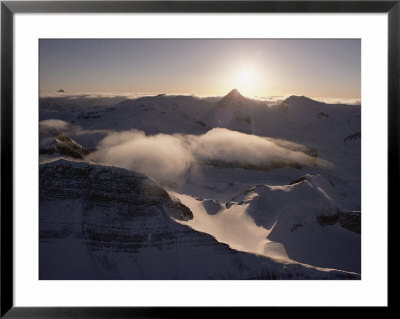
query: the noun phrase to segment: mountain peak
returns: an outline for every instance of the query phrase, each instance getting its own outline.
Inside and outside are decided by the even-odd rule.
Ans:
[[[240,104],[246,99],[237,89],[233,89],[218,102],[218,105],[221,106],[227,104]]]
[[[243,97],[239,91],[235,88],[229,92],[225,97]]]
[[[284,100],[284,103],[292,103],[301,104],[308,103],[321,104],[321,102],[319,102],[308,97],[304,96],[302,96],[292,95]]]

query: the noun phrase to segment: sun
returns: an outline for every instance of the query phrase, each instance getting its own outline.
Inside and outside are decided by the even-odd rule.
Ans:
[[[253,68],[249,67],[243,67],[236,71],[236,72],[234,76],[234,81],[233,85],[240,91],[248,94],[255,90],[254,89],[254,88],[256,84],[256,73],[255,73]]]

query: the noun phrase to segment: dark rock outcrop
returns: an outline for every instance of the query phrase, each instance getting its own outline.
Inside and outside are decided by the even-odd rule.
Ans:
[[[321,112],[317,114],[317,118],[321,118],[325,117],[326,118],[330,118],[330,117],[327,113],[323,112]]]
[[[333,225],[339,223],[342,227],[347,229],[357,234],[361,234],[361,213],[358,211],[348,212],[344,212],[338,211],[337,214],[328,216],[321,215],[316,217],[318,221],[322,226]]]
[[[347,143],[354,140],[361,139],[361,132],[357,132],[353,134],[348,136],[344,139],[344,145],[347,145]]]
[[[73,158],[82,159],[92,151],[92,150],[87,149],[82,146],[73,140],[63,133],[64,132],[59,131],[55,136],[55,139],[56,147],[60,154],[69,156]]]

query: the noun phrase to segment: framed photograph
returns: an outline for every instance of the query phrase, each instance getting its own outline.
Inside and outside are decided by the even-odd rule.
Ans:
[[[400,5],[398,1],[13,1],[1,2],[1,317],[188,317],[194,308],[205,315],[211,306],[220,316],[226,307],[236,307],[240,312],[252,307],[289,307],[296,310],[312,307],[389,307],[389,211],[395,211],[394,187],[399,178],[399,31]]]

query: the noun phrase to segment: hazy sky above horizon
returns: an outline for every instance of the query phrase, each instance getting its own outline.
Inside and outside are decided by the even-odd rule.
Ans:
[[[117,92],[182,94],[217,95],[224,95],[235,87],[244,95],[266,97],[264,96],[302,95],[313,97],[353,98],[357,99],[361,97],[361,40],[357,39],[332,40],[328,39],[289,39],[285,40],[277,39],[198,39],[189,40],[167,39],[139,39],[135,40],[93,39],[88,40],[43,39],[39,41],[39,67],[40,91],[45,92],[54,92],[62,88],[65,92]]]

